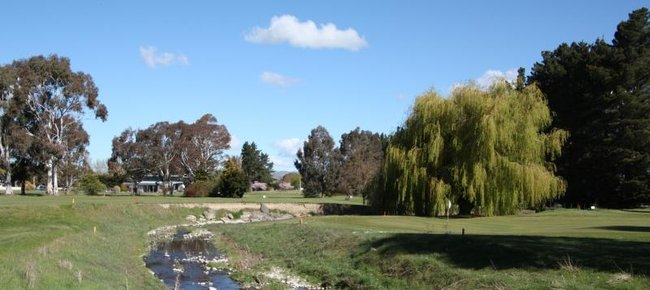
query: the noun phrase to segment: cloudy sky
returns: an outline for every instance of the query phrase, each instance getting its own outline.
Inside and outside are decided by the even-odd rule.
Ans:
[[[633,10],[648,5],[648,1],[444,1],[327,1],[65,1],[13,1],[3,4],[3,15],[0,19],[0,64],[35,55],[57,54],[71,58],[73,69],[91,74],[100,90],[100,99],[109,108],[109,120],[103,123],[89,118],[83,121],[91,136],[90,155],[93,160],[107,159],[111,152],[111,139],[127,128],[144,128],[158,121],[194,121],[207,112],[215,115],[233,136],[231,154],[238,154],[244,141],[253,141],[274,160],[276,170],[292,170],[295,153],[311,130],[319,125],[324,126],[337,141],[343,133],[358,128],[389,134],[404,121],[415,97],[431,88],[446,96],[454,85],[472,80],[482,84],[499,77],[513,78],[518,67],[529,69],[540,57],[541,51],[553,49],[562,42],[581,41],[593,42],[597,37],[611,41],[617,24]]]

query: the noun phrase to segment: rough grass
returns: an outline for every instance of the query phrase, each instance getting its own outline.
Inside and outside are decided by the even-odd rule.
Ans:
[[[361,205],[363,201],[361,197],[355,197],[349,200],[344,195],[336,195],[331,197],[315,198],[304,198],[300,191],[295,190],[291,191],[266,191],[248,192],[244,194],[243,198],[214,198],[210,197],[198,198],[183,197],[178,193],[172,196],[162,196],[159,194],[144,194],[139,196],[127,195],[121,193],[116,195],[96,196],[81,195],[73,194],[66,196],[60,196],[56,197],[44,196],[42,192],[31,192],[25,196],[16,195],[10,196],[3,196],[0,199],[0,207],[4,206],[27,205],[55,205],[70,204],[74,198],[76,202],[89,202],[99,204],[149,204],[172,203],[272,203],[329,203]]]
[[[146,231],[161,225],[182,222],[185,215],[199,211],[186,209],[166,210],[156,205],[130,204],[93,203],[93,199],[79,200],[73,205],[65,202],[68,198],[36,197],[0,197],[0,202],[4,203],[0,210],[0,280],[2,289],[159,289],[163,286],[145,269],[142,256],[147,250]],[[37,205],[24,205],[21,199],[33,199]],[[53,205],[46,205],[45,201],[50,201]]]
[[[277,265],[309,278],[313,284],[338,288],[385,289],[543,289],[650,289],[650,228],[650,211],[593,211],[559,210],[532,215],[448,220],[432,218],[402,217],[333,216],[308,218],[305,224],[299,224],[298,220],[280,223],[212,227],[238,246],[263,259],[256,264],[252,273]],[[462,228],[466,228],[466,235],[460,235]]]

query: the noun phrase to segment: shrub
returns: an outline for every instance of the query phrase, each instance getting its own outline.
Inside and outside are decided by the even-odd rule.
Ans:
[[[121,191],[121,187],[117,185],[116,185],[112,187],[112,192],[115,193],[120,193]]]
[[[225,170],[220,174],[218,185],[213,189],[210,196],[219,197],[236,197],[241,198],[248,189],[250,184],[247,177],[243,171],[239,168],[235,162],[230,162],[230,161],[226,163]]]
[[[210,195],[210,193],[216,186],[215,182],[207,180],[199,180],[187,186],[184,191],[184,195],[187,197],[206,197]]]
[[[36,186],[32,183],[29,181],[25,181],[25,190],[28,191],[34,191],[36,188]]]
[[[259,182],[258,181],[254,181],[251,185],[251,189],[254,191],[266,191],[268,186],[267,187],[267,183]]]
[[[291,183],[287,182],[280,182],[279,185],[279,189],[282,190],[290,190],[294,189],[294,187]]]
[[[80,181],[80,189],[84,191],[86,194],[91,195],[95,195],[101,192],[105,192],[106,190],[106,186],[102,183],[97,175],[93,174],[87,174],[82,177]]]
[[[120,192],[128,192],[129,190],[128,186],[125,184],[121,184],[120,186],[119,184],[120,190]]]

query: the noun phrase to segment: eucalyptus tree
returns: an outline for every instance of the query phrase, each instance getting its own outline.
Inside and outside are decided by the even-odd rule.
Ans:
[[[156,175],[161,179],[163,186],[163,196],[174,191],[170,186],[171,180],[171,175],[180,173],[179,158],[179,146],[181,146],[181,129],[185,123],[180,122],[178,123],[158,122],[143,130],[137,131],[137,140],[142,143],[147,150],[145,152],[145,157],[148,161]]]
[[[181,125],[181,141],[179,144],[179,160],[185,171],[190,177],[194,178],[198,172],[209,173],[214,173],[217,169],[221,161],[224,150],[229,149],[231,137],[227,129],[224,125],[218,124],[217,118],[210,114],[205,114],[193,123]]]
[[[297,152],[297,159],[294,164],[302,177],[303,193],[305,197],[316,197],[326,195],[331,195],[336,191],[336,187],[338,183],[340,170],[340,154],[338,148],[335,148],[335,143],[327,130],[323,126],[319,126],[313,129],[304,144],[302,149]]]
[[[12,188],[11,184],[12,180],[12,172],[11,163],[13,147],[11,145],[12,141],[11,134],[12,130],[11,126],[15,117],[14,110],[11,109],[12,104],[16,79],[14,66],[10,65],[0,66],[0,155],[2,166],[5,172],[5,194],[9,195],[12,194]]]
[[[120,135],[113,138],[112,143],[112,153],[108,162],[109,172],[114,175],[127,177],[133,181],[134,185],[135,194],[139,195],[137,184],[147,176],[153,172],[153,167],[152,162],[148,159],[147,148],[144,143],[137,139],[137,131],[130,128],[123,131]]]
[[[418,97],[410,115],[403,126],[393,136],[387,149],[384,171],[384,197],[379,199],[382,204],[376,205],[389,212],[430,216],[445,213],[447,200],[458,204],[462,214],[468,214],[474,206],[483,215],[508,214],[522,207],[535,206],[562,194],[565,188],[564,180],[554,175],[553,165],[549,161],[559,155],[568,133],[561,130],[552,130],[544,134],[551,122],[551,115],[541,92],[534,86],[528,86],[519,91],[504,82],[492,86],[486,91],[474,86],[457,87],[448,99],[442,98],[432,91]]]
[[[63,179],[63,188],[66,194],[68,194],[73,186],[84,172],[90,171],[90,166],[88,163],[88,153],[86,149],[89,143],[89,136],[83,128],[82,123],[73,123],[65,128],[66,132],[64,134],[62,155],[60,160],[59,171]]]
[[[362,195],[372,179],[377,174],[383,165],[384,159],[384,152],[383,139],[381,135],[358,128],[342,135],[339,148],[341,155],[341,170],[339,186],[339,190],[349,195]]]
[[[14,88],[14,97],[25,106],[24,116],[28,117],[27,122],[32,123],[34,129],[29,131],[29,134],[42,144],[48,154],[45,164],[47,171],[47,193],[51,195],[58,195],[58,172],[57,167],[64,149],[64,141],[67,128],[81,122],[86,113],[93,113],[96,118],[106,120],[108,113],[106,108],[98,99],[98,91],[91,76],[83,72],[73,72],[68,58],[52,55],[48,57],[38,56],[16,61],[12,64],[16,69],[17,82]]]

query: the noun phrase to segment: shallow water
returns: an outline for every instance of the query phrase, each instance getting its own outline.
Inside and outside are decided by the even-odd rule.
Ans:
[[[200,289],[209,289],[209,287],[213,287],[217,289],[240,289],[239,284],[230,278],[228,274],[224,271],[218,270],[213,271],[205,269],[204,264],[199,259],[204,261],[223,258],[224,257],[206,238],[199,238],[183,239],[183,233],[179,233],[170,241],[158,242],[144,259],[147,267],[154,272],[155,276],[163,281],[166,286],[171,289]]]

